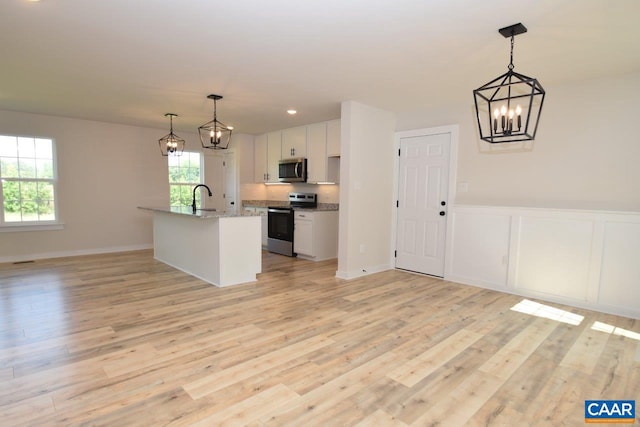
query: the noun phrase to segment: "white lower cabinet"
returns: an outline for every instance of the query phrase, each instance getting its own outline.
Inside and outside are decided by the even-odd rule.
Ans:
[[[295,227],[294,236],[294,252],[295,252],[301,255],[306,255],[311,257],[315,256],[313,245],[313,229],[314,223],[313,218],[314,214],[306,212],[304,213],[296,213],[294,227]]]
[[[338,211],[295,211],[294,222],[294,250],[300,258],[305,258],[317,261],[336,258],[338,250]]]

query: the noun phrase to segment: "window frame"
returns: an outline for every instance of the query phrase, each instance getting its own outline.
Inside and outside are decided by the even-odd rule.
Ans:
[[[180,204],[176,205],[172,204],[171,195],[171,190],[172,186],[187,188],[191,191],[194,186],[200,184],[204,184],[205,179],[204,168],[204,153],[197,151],[183,151],[182,155],[178,156],[167,156],[167,165],[169,189],[169,198],[168,202],[170,207],[188,207],[191,205],[184,205]],[[181,160],[185,158],[185,155],[190,156],[197,153],[199,162],[199,182],[171,182],[171,159],[176,159]],[[201,205],[200,193],[196,192],[196,201],[197,207]],[[192,196],[190,196],[190,201],[192,200]]]
[[[4,182],[35,183],[43,182],[51,184],[53,195],[53,209],[54,219],[43,220],[19,221],[6,221],[5,212],[4,185],[0,185],[0,232],[29,231],[54,230],[62,229],[64,224],[60,221],[60,210],[58,194],[59,192],[58,168],[57,161],[57,147],[55,138],[47,136],[24,135],[3,133],[0,136],[18,139],[23,138],[35,140],[46,140],[51,141],[52,178],[20,178],[2,178],[0,174],[0,181]],[[18,151],[18,160],[21,158]]]

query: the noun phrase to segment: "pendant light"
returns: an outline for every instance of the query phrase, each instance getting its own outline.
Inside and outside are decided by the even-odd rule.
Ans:
[[[214,149],[227,149],[229,145],[233,128],[232,126],[227,126],[217,120],[217,101],[223,98],[223,96],[212,94],[207,96],[208,99],[213,99],[214,103],[214,111],[213,120],[204,124],[198,128],[198,130],[201,142],[203,148]]]
[[[160,150],[163,156],[181,156],[183,152],[185,144],[185,140],[179,137],[173,133],[172,120],[174,116],[177,117],[177,115],[172,113],[166,113],[164,117],[170,117],[170,133],[167,135],[159,139],[159,144]]]
[[[534,140],[536,135],[545,95],[544,90],[537,79],[518,73],[514,71],[513,58],[514,36],[527,32],[526,26],[519,23],[498,30],[506,38],[511,38],[511,54],[507,72],[473,91],[479,132],[481,139],[490,143],[504,143]]]

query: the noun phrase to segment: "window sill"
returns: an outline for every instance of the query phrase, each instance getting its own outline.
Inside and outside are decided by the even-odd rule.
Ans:
[[[20,224],[10,225],[6,224],[0,225],[0,233],[7,232],[20,232],[37,231],[41,231],[60,230],[64,228],[64,223],[56,222],[52,222],[50,223],[42,223],[38,224],[36,223],[26,224],[22,223]]]

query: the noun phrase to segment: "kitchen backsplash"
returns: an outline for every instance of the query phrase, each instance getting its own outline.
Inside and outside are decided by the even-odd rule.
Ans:
[[[291,192],[316,193],[318,196],[318,203],[339,203],[339,185],[325,185],[305,184],[302,183],[298,184],[273,185],[255,184],[242,184],[240,188],[241,196],[241,200],[273,200],[288,201],[288,194]]]
[[[314,193],[318,194],[318,203],[339,203],[339,185],[324,185],[302,184],[289,184],[287,185],[265,185],[266,189],[266,198],[269,200],[288,200],[288,194],[291,192]]]

